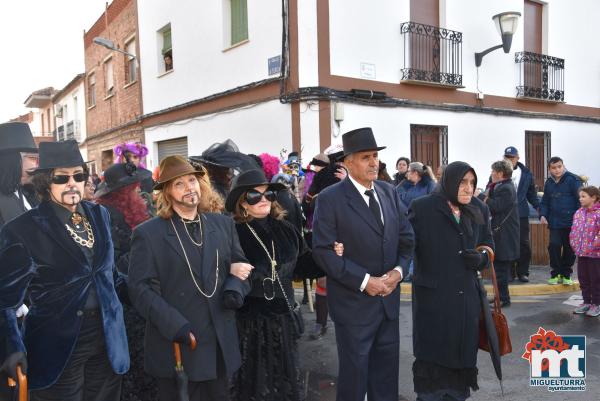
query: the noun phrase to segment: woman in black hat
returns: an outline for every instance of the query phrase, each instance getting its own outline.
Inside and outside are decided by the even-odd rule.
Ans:
[[[298,255],[304,245],[300,233],[284,219],[285,213],[276,200],[277,191],[284,189],[282,184],[268,182],[262,170],[250,170],[236,177],[226,201],[226,209],[232,214],[244,253],[254,268],[250,277],[252,290],[245,298],[243,307],[237,312],[237,318],[242,358],[242,365],[234,380],[233,400],[241,401],[254,400],[276,401],[301,400],[297,349],[297,340],[301,334],[301,316],[297,315],[292,282],[293,272]]]
[[[99,185],[95,195],[97,202],[107,208],[110,214],[111,234],[113,242],[115,263],[120,272],[128,275],[132,230],[150,217],[145,201],[140,194],[140,183],[144,177],[138,175],[136,166],[128,162],[124,164],[114,164],[104,172],[104,181]],[[143,342],[139,340],[144,337],[145,321],[133,307],[124,304],[124,317],[128,340],[131,364],[130,370],[124,375],[122,385],[122,401],[134,401],[142,399],[150,401],[157,400],[157,390],[155,380],[143,372]]]

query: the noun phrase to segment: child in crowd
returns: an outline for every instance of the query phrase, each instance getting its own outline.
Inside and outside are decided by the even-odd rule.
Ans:
[[[577,257],[577,271],[583,298],[583,303],[574,310],[574,314],[584,314],[588,316],[595,317],[600,315],[600,190],[596,187],[590,186],[580,189],[579,196],[581,207],[574,215],[572,228],[570,234],[570,244]]]

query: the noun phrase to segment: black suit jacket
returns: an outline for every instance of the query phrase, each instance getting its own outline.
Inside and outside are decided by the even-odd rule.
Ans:
[[[0,194],[0,228],[7,222],[27,211],[22,200],[17,197],[14,193],[8,195]]]
[[[414,239],[413,232],[406,216],[406,209],[399,200],[393,186],[387,183],[378,181],[374,183],[384,217],[385,225],[381,228],[361,195],[348,178],[327,188],[321,192],[317,200],[313,223],[313,256],[328,275],[328,300],[333,321],[343,324],[369,324],[370,318],[382,313],[382,305],[387,319],[397,319],[399,314],[399,287],[387,297],[373,297],[359,290],[366,273],[378,277],[397,266],[406,267],[412,254]],[[334,241],[344,243],[344,256],[338,257],[333,250]]]
[[[175,364],[172,342],[178,331],[189,322],[199,345],[193,352],[186,346],[181,346],[183,363],[186,372],[191,381],[203,381],[217,378],[216,364],[218,344],[222,350],[228,376],[239,368],[241,361],[235,315],[235,311],[224,308],[222,300],[223,286],[229,276],[230,264],[234,262],[246,262],[232,218],[216,214],[203,214],[204,243],[201,266],[191,266],[197,281],[205,293],[210,293],[214,287],[217,262],[219,270],[217,290],[212,298],[205,298],[196,288],[170,219],[154,218],[142,224],[134,230],[130,255],[129,280],[130,297],[134,306],[146,320],[145,345],[145,369],[152,376],[163,378],[172,378]]]

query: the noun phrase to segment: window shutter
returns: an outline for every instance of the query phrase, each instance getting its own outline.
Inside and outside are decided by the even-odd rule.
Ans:
[[[163,55],[172,49],[171,31],[170,29],[163,31],[163,46],[162,51]]]
[[[247,39],[248,37],[248,25],[247,4],[247,0],[231,0],[231,45],[238,43]]]

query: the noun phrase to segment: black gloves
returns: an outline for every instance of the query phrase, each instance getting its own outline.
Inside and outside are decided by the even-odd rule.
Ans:
[[[10,354],[2,364],[0,371],[5,373],[16,381],[18,381],[17,373],[17,365],[20,365],[22,370],[23,374],[27,374],[27,361],[25,353],[21,352],[15,352]]]
[[[487,252],[483,251],[481,252],[474,249],[469,249],[458,252],[462,257],[466,267],[473,270],[482,270],[488,263],[489,258]]]
[[[242,307],[244,300],[239,292],[230,290],[226,290],[223,294],[223,304],[226,309],[238,309]]]
[[[190,336],[191,330],[191,326],[188,322],[185,325],[181,327],[174,337],[173,341],[178,343],[187,345],[191,345],[191,340]]]

